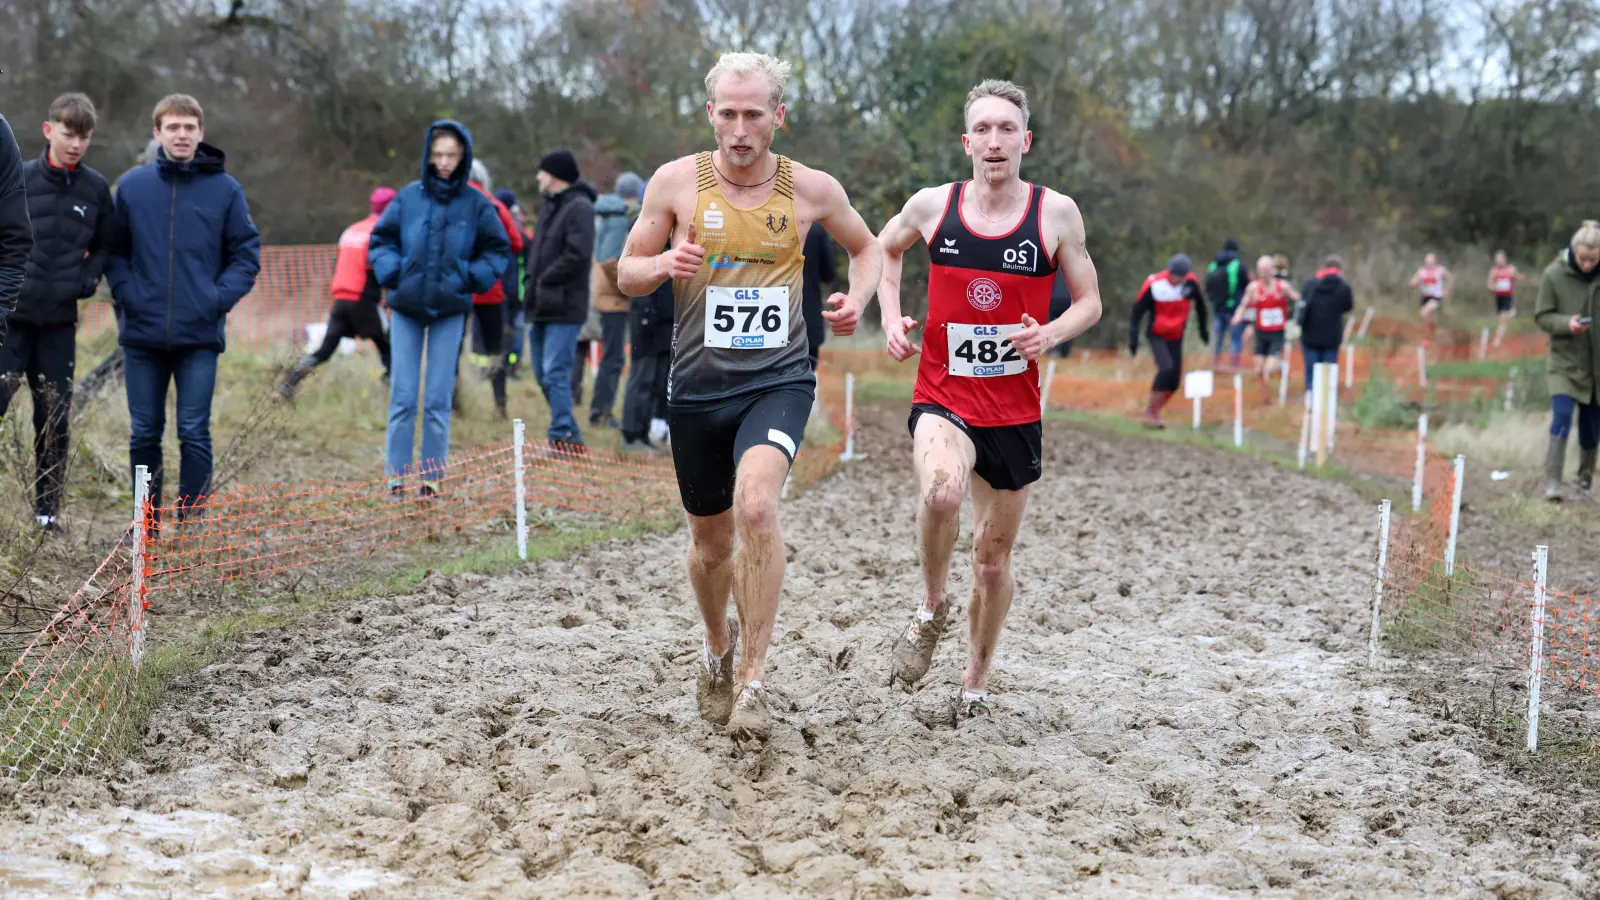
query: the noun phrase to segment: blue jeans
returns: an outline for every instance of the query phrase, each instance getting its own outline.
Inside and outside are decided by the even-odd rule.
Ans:
[[[1339,347],[1325,348],[1315,348],[1302,343],[1302,350],[1304,359],[1305,391],[1308,395],[1312,387],[1312,374],[1317,363],[1339,363]]]
[[[1592,394],[1590,403],[1582,403],[1570,395],[1552,394],[1552,406],[1553,414],[1550,432],[1553,436],[1564,440],[1569,437],[1574,414],[1576,410],[1578,420],[1579,442],[1581,449],[1594,449],[1600,446],[1600,404],[1592,402],[1595,398]]]
[[[419,387],[423,390],[423,422],[420,472],[426,482],[442,479],[448,454],[456,367],[466,321],[465,314],[450,316],[427,323],[400,312],[394,312],[391,324],[391,392],[386,442],[386,473],[391,478],[399,478],[413,472],[413,454]],[[421,381],[424,351],[427,363],[426,382]]]
[[[583,444],[582,435],[574,415],[571,383],[578,338],[582,325],[578,323],[545,323],[535,322],[530,328],[528,351],[531,369],[537,379],[550,410],[551,421],[547,434],[549,442],[572,444]]]
[[[1242,351],[1242,343],[1244,331],[1249,323],[1241,322],[1237,327],[1230,324],[1235,311],[1231,309],[1225,310],[1219,308],[1214,313],[1213,336],[1213,354],[1219,357],[1223,351],[1225,336],[1230,340],[1230,352],[1235,355],[1239,355]]]
[[[130,464],[134,469],[143,464],[151,472],[150,497],[153,508],[162,504],[164,475],[162,442],[165,425],[166,401],[169,384],[176,385],[176,427],[180,450],[179,511],[202,503],[208,490],[213,468],[213,455],[210,422],[219,353],[214,349],[153,350],[129,346],[124,349],[125,386],[130,417]]]

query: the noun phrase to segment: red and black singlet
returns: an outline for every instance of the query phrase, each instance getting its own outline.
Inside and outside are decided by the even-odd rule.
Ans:
[[[1005,235],[991,237],[978,234],[968,227],[961,210],[967,182],[951,185],[944,213],[929,246],[931,261],[924,337],[913,402],[938,404],[976,427],[997,427],[1036,422],[1041,418],[1037,363],[1022,360],[1010,344],[1008,336],[1020,328],[1024,312],[1042,324],[1049,321],[1049,303],[1058,265],[1045,250],[1042,234],[1043,186],[1030,185],[1029,205],[1017,226]]]

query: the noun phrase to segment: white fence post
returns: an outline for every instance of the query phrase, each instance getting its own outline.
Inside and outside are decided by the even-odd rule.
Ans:
[[[1368,329],[1375,312],[1374,308],[1369,306],[1365,312],[1357,336],[1358,339],[1365,339],[1368,333]]]
[[[1056,372],[1056,360],[1052,358],[1048,362],[1045,372],[1043,384],[1041,386],[1041,415],[1048,411],[1048,405],[1051,383],[1053,382]]]
[[[146,638],[147,620],[144,600],[148,534],[146,508],[149,498],[150,473],[148,467],[141,465],[136,467],[135,482],[131,576],[128,614],[131,633],[130,657],[134,672],[140,671]]]
[[[1426,444],[1426,440],[1428,428],[1428,414],[1422,413],[1418,421],[1418,436],[1412,496],[1412,512],[1420,511],[1422,504],[1424,483]]]
[[[1233,423],[1233,433],[1234,445],[1237,449],[1243,445],[1243,410],[1242,397],[1243,389],[1242,374],[1235,373],[1233,379],[1234,418]]]
[[[1331,454],[1335,446],[1338,412],[1339,382],[1339,364],[1335,362],[1329,364],[1327,424],[1326,429],[1326,442],[1327,450]]]
[[[1481,329],[1481,336],[1478,354],[1478,358],[1481,362],[1486,359],[1490,335],[1490,330],[1487,326]]]
[[[1286,406],[1289,380],[1292,369],[1292,363],[1293,345],[1287,345],[1280,369],[1280,377],[1278,397],[1278,404],[1280,408]]]
[[[528,558],[528,531],[526,515],[526,500],[524,458],[525,426],[524,421],[520,418],[513,420],[514,438],[514,474],[516,530],[518,557],[525,562]]]
[[[1446,552],[1446,576],[1452,577],[1455,564],[1464,476],[1465,456],[1458,454],[1454,459],[1452,501]]]
[[[846,374],[845,423],[845,447],[839,458],[843,462],[853,461],[860,458],[854,451],[854,414],[853,409],[854,377],[853,373]]]
[[[1310,402],[1311,419],[1308,448],[1311,453],[1318,452],[1317,448],[1325,446],[1323,431],[1325,420],[1324,406],[1325,402],[1324,381],[1326,377],[1326,363],[1317,363],[1311,367]]]
[[[1527,748],[1530,753],[1537,751],[1543,660],[1543,637],[1545,617],[1548,545],[1538,545],[1534,553],[1535,573],[1534,595],[1531,616],[1531,630],[1530,665],[1528,691],[1528,715]]]
[[[1353,344],[1347,343],[1345,346],[1345,387],[1352,390],[1354,386],[1355,356],[1355,348]]]
[[[1390,531],[1391,509],[1391,502],[1387,499],[1380,502],[1379,521],[1379,546],[1375,576],[1374,593],[1371,612],[1368,648],[1369,652],[1368,667],[1375,665],[1380,631],[1380,616],[1387,562],[1387,551]]]
[[[1418,344],[1416,349],[1417,353],[1418,375],[1418,381],[1420,386],[1426,388],[1428,384],[1427,377],[1427,348],[1425,344]]]
[[[1312,412],[1310,405],[1305,405],[1303,409],[1301,430],[1297,456],[1298,468],[1304,469],[1306,465],[1309,438],[1309,434]]]
[[[1514,384],[1517,377],[1518,371],[1517,367],[1511,367],[1509,374],[1509,378],[1506,384],[1504,398],[1504,411],[1511,412],[1513,408],[1514,388]]]

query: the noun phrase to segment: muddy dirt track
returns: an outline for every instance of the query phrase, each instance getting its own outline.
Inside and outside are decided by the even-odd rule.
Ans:
[[[966,653],[964,616],[955,618],[923,688],[912,697],[884,687],[890,638],[912,611],[916,587],[913,496],[903,410],[881,407],[864,412],[866,458],[785,508],[788,576],[769,677],[780,725],[765,751],[743,755],[695,714],[693,670],[701,634],[682,568],[685,533],[609,545],[502,577],[430,578],[414,596],[361,602],[289,634],[262,634],[173,693],[156,717],[143,754],[107,788],[87,779],[56,786],[50,807],[25,794],[0,815],[0,896],[303,897],[831,896],[1258,895],[1595,896],[1600,889],[1599,805],[1591,794],[1539,795],[1479,759],[1467,729],[1440,723],[1362,666],[1374,514],[1355,494],[1228,455],[1160,443],[1093,436],[1053,422],[1046,430],[1046,466],[1015,556],[1020,589],[994,669],[995,719],[954,731],[949,710]],[[969,582],[963,560],[953,586],[963,599]]]

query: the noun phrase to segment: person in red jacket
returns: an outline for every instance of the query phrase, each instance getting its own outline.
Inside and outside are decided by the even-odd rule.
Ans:
[[[1142,321],[1147,313],[1152,317],[1147,335],[1157,367],[1143,421],[1150,427],[1161,428],[1160,411],[1178,389],[1182,372],[1182,341],[1192,305],[1195,312],[1194,318],[1203,342],[1209,345],[1205,294],[1200,282],[1193,273],[1190,258],[1178,253],[1171,258],[1165,271],[1152,274],[1145,280],[1133,309],[1130,327],[1130,356],[1137,353]]]
[[[497,415],[502,419],[507,418],[506,306],[503,280],[488,291],[473,297],[473,315],[487,355],[492,361],[489,373]],[[491,193],[492,183],[487,168],[478,160],[474,160],[470,171],[469,186],[478,191],[493,205],[510,242],[514,260],[520,258],[525,246],[523,232],[507,207]],[[515,279],[519,268],[513,264],[505,277]]]
[[[370,215],[347,228],[340,237],[331,290],[334,299],[330,312],[323,341],[318,349],[302,358],[288,374],[278,393],[285,399],[292,400],[299,384],[318,366],[328,361],[344,338],[370,339],[377,347],[384,369],[383,381],[389,381],[390,347],[380,307],[382,292],[368,260],[368,243],[372,229],[396,194],[394,189],[380,185],[369,197]]]

